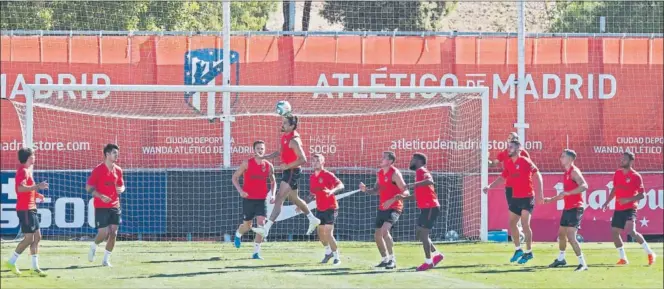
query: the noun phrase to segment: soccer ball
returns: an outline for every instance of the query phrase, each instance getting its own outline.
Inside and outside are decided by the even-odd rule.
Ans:
[[[276,113],[282,116],[287,116],[291,114],[292,108],[289,102],[284,100],[280,100],[282,101],[278,101],[276,105]]]
[[[448,241],[457,241],[459,238],[459,236],[457,232],[453,230],[451,230],[447,232],[446,231],[445,238]]]

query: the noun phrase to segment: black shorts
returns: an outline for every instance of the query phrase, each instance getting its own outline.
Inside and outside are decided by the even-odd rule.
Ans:
[[[108,227],[110,225],[120,225],[121,211],[119,208],[95,208],[95,223],[97,229],[102,228]]]
[[[510,187],[506,187],[505,189],[505,193],[506,199],[508,206],[508,208],[510,204],[512,199],[513,189]]]
[[[617,228],[624,229],[627,222],[628,221],[637,219],[636,218],[636,210],[634,209],[627,209],[629,210],[614,211],[613,218],[612,216],[611,226],[615,228]]]
[[[401,214],[401,212],[393,209],[389,209],[387,210],[378,210],[376,220],[376,224],[375,224],[377,229],[382,227],[384,223],[389,223],[393,225],[394,226],[397,222]]]
[[[512,198],[510,201],[509,207],[509,211],[519,216],[521,216],[522,210],[525,210],[532,214],[535,205],[534,203],[534,199],[533,197],[530,197],[526,198]]]
[[[289,185],[292,190],[297,190],[298,188],[298,183],[300,176],[301,172],[301,168],[296,168],[292,169],[282,171],[282,176],[281,181],[285,182]]]
[[[440,207],[435,207],[431,208],[427,208],[421,209],[421,211],[417,221],[417,226],[422,227],[428,229],[432,229],[434,225],[435,221],[436,221],[440,214]]]
[[[560,221],[560,226],[563,227],[574,227],[578,229],[580,229],[581,225],[581,220],[584,212],[584,208],[572,208],[574,209],[564,210],[563,212]]]
[[[267,208],[266,207],[265,199],[248,199],[244,198],[243,201],[243,221],[250,221],[259,216],[266,217]]]
[[[19,210],[21,211],[16,211],[19,221],[21,232],[25,234],[31,233],[35,233],[36,231],[40,229],[39,224],[39,218],[36,210]]]
[[[321,211],[317,211],[315,215],[321,222],[320,225],[334,225],[335,222],[338,215],[338,211],[335,209],[327,209],[329,210]]]

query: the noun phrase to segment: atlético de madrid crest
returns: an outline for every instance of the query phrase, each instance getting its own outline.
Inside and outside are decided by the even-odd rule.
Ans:
[[[321,177],[318,178],[319,183],[323,184],[321,183],[323,183],[323,178]]]
[[[626,183],[630,183],[630,179],[631,180],[628,176],[626,179]]]

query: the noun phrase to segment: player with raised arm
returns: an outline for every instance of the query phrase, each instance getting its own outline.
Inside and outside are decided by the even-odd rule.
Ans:
[[[636,156],[630,152],[625,152],[620,162],[621,169],[616,171],[613,178],[613,187],[609,196],[606,201],[602,206],[603,210],[607,209],[611,201],[616,197],[615,210],[611,221],[613,241],[619,253],[620,258],[617,265],[627,265],[629,262],[626,256],[621,235],[622,231],[627,231],[631,236],[635,240],[640,244],[645,251],[648,257],[648,265],[653,265],[656,259],[656,255],[651,249],[641,234],[636,231],[636,227],[634,223],[637,213],[637,202],[645,197],[645,189],[643,183],[642,177],[632,166]]]
[[[302,145],[299,133],[296,131],[298,124],[298,116],[289,115],[284,117],[281,130],[284,133],[281,138],[279,150],[268,155],[264,155],[261,159],[271,159],[280,155],[281,161],[282,177],[280,183],[278,193],[275,199],[275,204],[272,210],[271,215],[264,226],[252,228],[254,232],[264,237],[267,237],[272,226],[276,221],[281,211],[285,199],[288,198],[292,202],[306,215],[309,220],[309,227],[307,231],[307,235],[311,234],[321,222],[308,208],[306,203],[298,195],[298,183],[301,171],[301,166],[307,162]]]
[[[255,156],[243,162],[235,172],[232,177],[232,182],[235,187],[243,199],[243,223],[240,224],[235,234],[234,240],[234,244],[237,249],[241,246],[241,236],[252,228],[252,222],[255,217],[259,226],[264,225],[267,210],[266,205],[266,200],[269,195],[269,201],[274,204],[274,197],[276,189],[276,180],[274,174],[274,166],[268,161],[259,158],[265,154],[265,142],[261,140],[257,140],[253,144]],[[254,241],[254,252],[251,259],[263,259],[260,255],[260,248],[263,238],[257,234]],[[242,187],[239,182],[240,175],[244,178]],[[267,184],[268,178],[271,184],[269,191]]]
[[[377,215],[375,223],[376,227],[374,236],[377,247],[382,258],[381,262],[376,266],[391,269],[396,268],[396,260],[393,248],[393,240],[390,231],[397,222],[403,210],[403,199],[410,196],[401,172],[393,165],[396,160],[396,155],[392,152],[383,152],[383,156],[381,162],[381,167],[377,173],[377,178],[375,187],[371,188],[367,188],[365,184],[361,183],[358,185],[360,190],[369,194],[379,194],[379,203]],[[400,194],[402,197],[395,197]]]
[[[580,263],[574,271],[584,271],[588,269],[577,238],[577,231],[580,229],[581,221],[584,211],[584,204],[583,193],[589,188],[580,170],[574,165],[577,155],[575,151],[566,148],[559,159],[565,171],[563,177],[563,192],[554,197],[544,199],[544,203],[548,203],[555,202],[560,200],[564,200],[564,209],[561,217],[559,231],[558,229],[559,248],[560,252],[557,258],[548,266],[552,268],[568,265],[565,259],[566,245],[568,241],[572,247]]]
[[[489,189],[499,185],[504,181],[510,181],[513,187],[513,196],[509,206],[510,214],[510,228],[513,241],[515,245],[515,252],[509,262],[514,262],[518,260],[518,264],[523,264],[534,257],[532,251],[532,230],[530,225],[531,215],[536,202],[539,204],[543,202],[543,186],[542,177],[538,169],[530,159],[520,155],[522,145],[518,140],[514,140],[509,143],[509,154],[510,158],[504,162],[504,169],[500,177],[483,189],[483,193],[487,193]],[[526,248],[525,253],[521,248],[520,243],[519,232],[517,226],[518,220],[521,220],[526,244]],[[538,189],[535,194],[534,187]]]
[[[33,176],[33,166],[35,162],[35,158],[34,151],[30,148],[23,147],[18,152],[18,157],[20,164],[15,175],[15,191],[17,196],[16,213],[19,220],[21,231],[24,235],[24,239],[18,244],[15,250],[9,259],[7,265],[12,272],[18,276],[22,273],[16,265],[17,260],[26,248],[30,247],[30,255],[32,255],[32,268],[31,272],[43,277],[47,275],[41,270],[38,264],[39,243],[42,237],[39,225],[39,218],[37,212],[36,199],[44,200],[44,196],[37,192],[37,190],[47,190],[49,187],[46,181],[35,184]]]
[[[110,262],[110,257],[115,245],[116,239],[121,217],[121,209],[119,195],[125,192],[125,188],[122,169],[116,163],[119,157],[119,146],[115,144],[108,144],[103,148],[104,161],[93,169],[87,181],[86,191],[94,196],[95,221],[98,232],[94,241],[90,246],[88,257],[89,262],[93,262],[95,257],[97,245],[106,241],[105,254],[102,263],[103,266],[113,267]]]
[[[310,177],[310,191],[316,200],[316,217],[322,221],[318,228],[318,234],[321,242],[325,249],[324,257],[321,263],[326,263],[332,258],[334,258],[333,263],[335,265],[341,264],[337,243],[333,233],[335,223],[338,213],[338,203],[335,195],[344,189],[344,184],[331,172],[324,168],[325,158],[322,154],[316,154],[312,156],[313,160],[312,163],[314,170]]]

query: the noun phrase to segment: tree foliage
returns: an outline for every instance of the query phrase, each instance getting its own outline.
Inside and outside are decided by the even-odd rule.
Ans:
[[[329,23],[334,24],[341,23],[346,31],[392,31],[396,30],[405,31],[436,31],[440,30],[442,26],[441,19],[456,7],[456,1],[326,1],[320,13]]]
[[[222,1],[61,1],[40,1],[0,2],[0,10],[2,14],[0,25],[0,29],[7,30],[67,30],[146,31],[218,31],[222,29],[223,21]],[[260,30],[265,26],[270,13],[276,9],[276,2],[259,1],[243,2],[233,1],[231,5],[231,26],[234,31]]]
[[[588,2],[576,1],[557,1],[554,8],[551,32],[588,33],[600,33],[600,17],[604,15],[606,22],[606,33],[660,33],[664,32],[664,1],[592,1]]]

